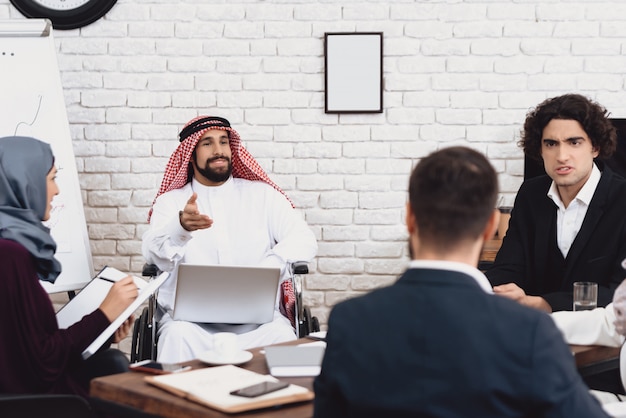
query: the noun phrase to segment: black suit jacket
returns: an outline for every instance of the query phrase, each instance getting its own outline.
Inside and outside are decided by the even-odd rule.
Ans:
[[[551,318],[543,312],[525,307],[511,300],[484,292],[471,277],[462,272],[432,269],[410,269],[393,285],[338,304],[333,309],[329,318],[326,350],[320,375],[315,379],[314,418],[377,417],[475,417],[486,418],[516,417],[539,418],[544,417],[583,418],[607,417],[582,381],[575,367],[573,356]]]
[[[547,194],[552,180],[546,175],[524,181],[517,195],[506,235],[492,267],[485,273],[494,286],[507,283],[515,283],[531,295],[540,295],[551,305],[553,310],[572,310],[572,295],[573,283],[577,281],[593,281],[599,284],[598,306],[605,306],[612,301],[614,291],[626,276],[621,264],[626,257],[626,181],[612,172],[608,167],[604,167],[601,178],[593,197],[582,225],[565,259],[560,254],[556,242],[557,207]]]

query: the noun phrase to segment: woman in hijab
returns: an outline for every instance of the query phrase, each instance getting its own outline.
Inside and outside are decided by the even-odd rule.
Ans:
[[[105,347],[87,360],[82,360],[81,353],[137,296],[137,290],[131,277],[127,277],[114,284],[98,309],[67,329],[59,329],[53,305],[47,293],[38,281],[43,280],[53,283],[61,271],[61,265],[55,258],[56,244],[42,221],[49,219],[52,198],[60,192],[55,181],[56,171],[51,146],[36,139],[25,137],[0,137],[0,393],[57,393],[76,394],[87,397],[90,379],[97,376],[121,372],[128,369],[128,361],[121,351]],[[133,318],[131,317],[114,333],[113,342],[118,342],[128,334]]]

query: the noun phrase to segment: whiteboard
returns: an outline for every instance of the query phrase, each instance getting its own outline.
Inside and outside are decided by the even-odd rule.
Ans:
[[[57,61],[51,23],[45,19],[0,20],[0,137],[17,135],[34,137],[50,144],[55,156],[55,164],[59,170],[57,176],[60,192],[53,201],[50,220],[43,223],[51,229],[51,233],[57,244],[56,258],[62,263],[62,272],[54,284],[41,282],[49,293],[70,291],[80,289],[89,282],[93,274],[93,269],[82,199]]]

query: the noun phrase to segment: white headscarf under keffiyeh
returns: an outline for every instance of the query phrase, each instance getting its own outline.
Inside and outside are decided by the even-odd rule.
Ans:
[[[229,141],[232,157],[232,176],[254,181],[263,181],[282,193],[289,202],[294,206],[286,194],[273,182],[247,149],[243,147],[239,134],[231,127],[229,122],[225,118],[210,116],[198,116],[186,124],[179,135],[180,144],[171,156],[167,164],[160,188],[153,202],[162,194],[183,187],[190,179],[188,170],[192,154],[199,140],[208,130],[215,129],[225,130],[229,132]],[[148,218],[149,222],[152,213],[151,209]]]

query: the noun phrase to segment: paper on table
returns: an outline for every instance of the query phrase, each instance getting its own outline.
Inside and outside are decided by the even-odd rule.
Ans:
[[[286,388],[253,398],[249,398],[231,395],[231,391],[265,381],[277,381],[271,376],[261,374],[232,365],[219,366],[199,369],[188,372],[156,376],[148,376],[144,379],[149,383],[168,391],[176,395],[224,412],[232,413],[296,402],[311,400],[314,396],[313,392],[303,387],[291,384]]]
[[[293,345],[271,346],[265,347],[265,354],[268,367],[270,371],[271,375],[283,377],[290,376],[316,376],[320,374],[322,361],[327,343],[320,341],[297,345]]]
[[[317,340],[325,341],[326,335],[326,331],[319,331],[315,332],[312,332],[307,335],[305,336],[310,339]]]
[[[114,282],[119,280],[129,275],[111,267],[106,267],[73,298],[57,312],[57,321],[60,328],[65,329],[79,321],[86,315],[92,312],[100,306]],[[138,288],[139,293],[137,298],[82,352],[82,357],[86,359],[96,352],[133,313],[143,303],[158,289],[169,276],[169,273],[165,272],[149,282],[137,277],[133,277],[134,281]]]

